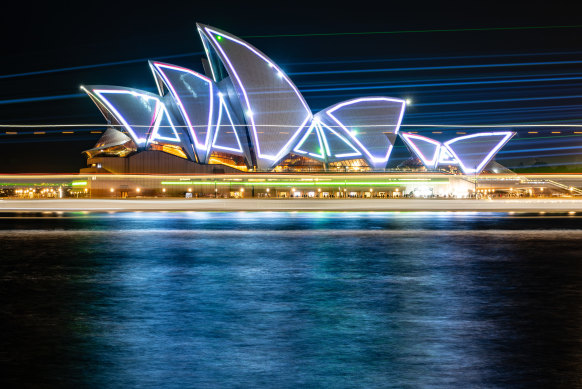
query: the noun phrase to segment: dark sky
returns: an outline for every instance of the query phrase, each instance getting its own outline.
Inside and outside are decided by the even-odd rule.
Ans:
[[[154,91],[155,87],[146,59],[159,59],[201,71],[201,48],[194,22],[209,24],[246,39],[278,63],[296,83],[314,112],[345,99],[368,95],[383,95],[412,99],[413,103],[407,110],[403,124],[502,125],[520,123],[549,123],[582,124],[582,20],[574,2],[531,1],[518,3],[485,1],[445,2],[350,2],[346,4],[286,1],[265,3],[216,1],[162,2],[45,2],[42,6],[20,1],[12,12],[3,12],[0,18],[2,61],[0,72],[0,124],[57,124],[106,123],[93,103],[78,92],[81,84],[112,84]],[[90,133],[91,128],[73,128],[74,134],[63,134],[64,128],[48,129],[0,128],[0,172],[74,172],[85,165],[80,152],[93,146],[100,135]],[[497,157],[498,161],[514,168],[545,164],[563,169],[575,168],[582,164],[582,134],[574,134],[575,128],[558,129],[561,134],[552,134],[555,128],[522,129]],[[407,127],[402,130],[416,131],[442,140],[456,136],[457,128],[440,129]],[[393,158],[395,162],[408,156],[406,149],[399,143]],[[338,34],[334,33],[392,32],[379,34]],[[287,34],[307,34],[302,36],[280,37]]]

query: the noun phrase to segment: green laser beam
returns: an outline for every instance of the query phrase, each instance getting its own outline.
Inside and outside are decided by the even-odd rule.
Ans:
[[[251,35],[243,36],[243,38],[265,38],[288,37],[328,36],[364,35],[400,34],[413,33],[447,32],[459,32],[482,31],[496,31],[519,30],[554,29],[582,28],[582,25],[556,25],[554,26],[533,26],[511,27],[494,27],[472,28],[444,29],[412,30],[379,31],[363,32],[348,32],[326,33],[315,33],[293,34],[258,35]]]

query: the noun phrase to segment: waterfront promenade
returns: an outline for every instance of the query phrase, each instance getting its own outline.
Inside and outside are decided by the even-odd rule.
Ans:
[[[72,199],[30,200],[11,199],[9,200],[0,200],[0,212],[115,211],[276,211],[334,211],[338,212],[387,211],[439,211],[494,212],[582,212],[582,199],[498,199],[494,200],[458,199]]]

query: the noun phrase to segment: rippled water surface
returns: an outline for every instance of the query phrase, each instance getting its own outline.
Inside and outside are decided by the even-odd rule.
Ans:
[[[4,215],[0,220],[0,361],[4,367],[0,382],[14,386],[55,387],[193,387],[337,388],[464,387],[582,387],[582,217],[458,213],[144,213],[92,213]]]

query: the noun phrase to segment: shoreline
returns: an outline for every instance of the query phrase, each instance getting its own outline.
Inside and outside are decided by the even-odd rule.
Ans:
[[[23,212],[44,212],[115,211],[119,212],[162,211],[234,212],[238,211],[259,212],[323,212],[452,212],[456,211],[473,212],[582,212],[582,199],[498,199],[494,200],[458,199],[52,199],[48,200],[32,199],[26,200],[10,199],[0,201],[0,212],[18,213]]]

